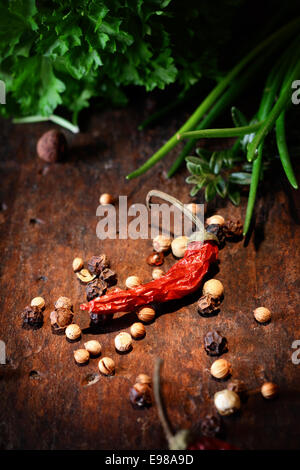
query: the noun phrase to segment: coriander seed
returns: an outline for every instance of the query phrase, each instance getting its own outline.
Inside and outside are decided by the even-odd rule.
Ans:
[[[115,348],[120,352],[128,352],[132,347],[132,338],[130,334],[126,332],[121,332],[116,336],[114,341],[115,343]]]
[[[85,349],[93,356],[98,356],[101,352],[101,347],[100,343],[96,340],[91,340],[85,343],[84,344]]]
[[[215,224],[220,225],[224,225],[225,221],[223,217],[221,215],[217,215],[217,214],[212,216],[207,219],[206,220],[206,224],[209,225]]]
[[[270,382],[266,382],[262,385],[261,389],[261,393],[264,398],[269,399],[273,399],[278,393],[278,386],[274,383]]]
[[[156,252],[166,252],[170,249],[171,245],[171,239],[163,235],[159,235],[153,239],[153,247]]]
[[[171,247],[173,255],[178,258],[182,258],[184,255],[187,248],[189,238],[185,236],[181,236],[174,239],[171,244]]]
[[[219,280],[215,279],[210,279],[204,283],[203,290],[203,295],[209,295],[214,299],[222,297],[224,292],[224,288],[222,283]]]
[[[31,303],[31,307],[37,307],[41,309],[41,310],[44,309],[45,305],[45,300],[41,297],[36,297],[32,299]]]
[[[138,319],[143,322],[148,323],[154,320],[155,316],[155,310],[151,307],[142,307],[138,310],[137,315]]]
[[[101,205],[106,205],[113,204],[114,200],[112,196],[108,193],[104,193],[100,196],[99,201]]]
[[[154,268],[152,272],[152,276],[153,280],[155,280],[160,279],[163,275],[164,277],[165,272],[162,269],[158,268]]]
[[[146,333],[146,331],[144,325],[141,323],[137,322],[133,324],[132,325],[130,329],[131,336],[135,339],[140,339],[144,337]]]
[[[101,373],[106,376],[113,375],[115,371],[115,364],[113,360],[111,358],[107,357],[103,357],[103,358],[99,360],[98,367]]]
[[[148,384],[150,386],[152,382],[152,381],[151,377],[146,374],[142,374],[144,373],[140,374],[139,374],[136,379],[136,383]]]
[[[235,412],[240,409],[241,405],[240,399],[237,393],[234,392],[226,389],[215,393],[214,398],[214,403],[217,410],[219,414],[225,416],[233,414]]]
[[[268,322],[271,318],[271,314],[270,310],[264,307],[257,307],[253,312],[255,319],[260,323],[264,323]]]
[[[134,275],[128,277],[125,282],[126,287],[130,289],[137,287],[140,285],[141,285],[141,281],[139,277]]]
[[[68,339],[72,341],[79,339],[81,335],[81,330],[78,324],[71,324],[66,327],[65,334],[67,338]]]
[[[74,358],[76,362],[76,363],[81,364],[87,363],[89,360],[90,355],[88,351],[85,349],[79,349],[74,351]]]
[[[83,259],[78,257],[74,258],[72,265],[74,273],[75,272],[79,271],[83,268],[84,264]]]
[[[229,362],[225,359],[217,359],[212,365],[210,371],[212,376],[218,379],[223,379],[228,376],[231,372],[231,366]]]

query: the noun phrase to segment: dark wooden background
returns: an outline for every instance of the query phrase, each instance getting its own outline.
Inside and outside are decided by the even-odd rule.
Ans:
[[[190,201],[188,186],[184,184],[185,170],[171,180],[166,180],[165,173],[176,152],[141,178],[129,182],[123,177],[146,159],[176,128],[180,121],[172,117],[150,130],[139,132],[136,127],[148,113],[152,103],[148,100],[126,109],[99,112],[87,118],[83,132],[75,136],[65,132],[71,148],[68,158],[62,163],[47,165],[37,159],[35,147],[38,136],[54,126],[50,124],[16,125],[1,120],[1,145],[0,149],[1,181],[0,200],[8,206],[0,214],[1,249],[0,336],[7,346],[7,365],[0,365],[0,449],[164,449],[166,444],[155,406],[146,410],[133,410],[128,398],[129,389],[138,373],[152,374],[155,358],[159,356],[165,360],[162,376],[168,412],[175,429],[197,425],[206,413],[214,412],[213,394],[227,385],[211,378],[209,371],[213,358],[207,356],[203,348],[203,335],[211,329],[217,329],[228,338],[229,350],[226,356],[233,366],[233,378],[243,379],[250,390],[260,386],[264,380],[273,380],[280,386],[280,397],[269,403],[259,395],[251,396],[239,415],[223,418],[225,439],[241,449],[268,449],[299,448],[300,436],[300,365],[294,365],[291,360],[293,341],[300,338],[299,301],[299,193],[290,190],[281,171],[276,171],[261,192],[257,207],[256,229],[249,243],[228,244],[220,253],[220,270],[217,276],[224,284],[226,293],[219,315],[205,319],[196,312],[196,303],[177,306],[167,306],[153,324],[148,325],[145,339],[134,343],[133,352],[119,356],[114,349],[114,336],[121,330],[128,329],[135,318],[134,313],[115,320],[102,334],[85,333],[79,344],[68,344],[65,338],[51,334],[49,315],[57,298],[62,295],[70,297],[75,305],[75,320],[84,330],[89,324],[88,314],[79,310],[79,305],[85,298],[84,290],[72,272],[72,259],[80,255],[86,260],[92,255],[105,252],[118,276],[118,286],[123,287],[127,275],[138,274],[145,283],[151,278],[151,269],[144,261],[151,248],[151,240],[98,241],[95,230],[97,223],[96,210],[100,193],[127,195],[130,204],[144,202],[147,191],[154,188],[166,191],[186,202]],[[109,378],[101,377],[97,383],[87,386],[87,375],[98,372],[96,359],[84,367],[75,366],[72,351],[94,336],[101,341],[104,355],[110,356],[116,361],[116,376]],[[39,331],[27,331],[21,328],[21,310],[38,294],[46,299],[45,323]],[[219,201],[217,209],[211,204],[207,209],[209,215],[216,210],[227,218],[244,218],[246,197],[239,208]],[[273,313],[272,322],[264,327],[254,321],[252,310],[259,305],[266,305]],[[174,262],[171,254],[164,264],[165,269]],[[45,223],[30,223],[33,218],[41,219]]]

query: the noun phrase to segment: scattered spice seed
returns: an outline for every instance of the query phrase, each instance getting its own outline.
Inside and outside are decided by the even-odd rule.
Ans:
[[[76,274],[78,278],[82,283],[86,284],[92,281],[96,278],[96,275],[92,275],[87,269],[81,269],[80,271],[76,273]]]
[[[153,280],[160,279],[165,274],[163,270],[159,268],[154,268],[152,272],[152,278]]]
[[[171,245],[171,239],[163,235],[159,235],[153,239],[153,248],[156,252],[160,253],[161,252],[166,252],[170,249]]]
[[[93,256],[88,262],[88,271],[92,274],[99,276],[103,270],[104,268],[108,268],[109,266],[108,260],[106,254],[102,254],[98,256]]]
[[[164,256],[163,252],[153,252],[147,257],[146,262],[151,266],[159,266],[163,264],[164,260]]]
[[[228,346],[227,339],[223,336],[222,336],[220,332],[216,331],[211,331],[206,334],[204,338],[204,347],[207,354],[211,356],[218,356],[228,351]]]
[[[139,374],[136,379],[136,383],[147,384],[150,386],[151,386],[152,381],[151,377],[146,374],[142,374],[144,373],[140,374]]]
[[[239,239],[242,238],[243,232],[243,226],[239,220],[235,221],[229,221],[224,224],[223,229],[224,234],[226,239],[229,240],[234,241]]]
[[[219,280],[215,279],[210,279],[204,283],[203,290],[203,294],[205,295],[209,294],[212,298],[217,299],[222,297],[224,292],[224,288],[222,283]]]
[[[213,225],[211,224],[223,226],[225,222],[225,220],[221,215],[217,215],[217,214],[206,219],[206,224],[209,225]]]
[[[137,315],[138,319],[143,322],[148,323],[149,323],[154,320],[156,314],[155,310],[151,307],[142,307],[138,310]]]
[[[99,199],[100,204],[103,205],[113,204],[114,202],[114,198],[108,193],[102,193]]]
[[[126,332],[121,332],[116,336],[114,341],[115,345],[115,348],[120,352],[127,352],[131,350],[132,348],[132,339],[131,335]]]
[[[173,255],[177,258],[181,258],[184,257],[185,252],[186,252],[189,239],[189,238],[185,236],[181,236],[174,239],[171,244],[171,247]]]
[[[239,396],[234,392],[226,389],[215,393],[214,398],[214,403],[219,414],[225,416],[231,415],[232,414],[239,410],[241,406],[241,404]]]
[[[89,283],[88,284],[86,288],[86,297],[88,301],[93,300],[93,299],[102,295],[106,292],[107,286],[106,282],[101,279],[95,279],[95,280]]]
[[[270,310],[264,307],[257,307],[253,312],[255,319],[260,323],[265,323],[271,320],[271,314]]]
[[[88,351],[85,349],[79,349],[74,351],[74,358],[76,363],[80,364],[84,364],[88,362],[89,360],[90,355]]]
[[[38,157],[43,160],[49,163],[53,163],[61,160],[64,156],[67,150],[67,142],[64,134],[56,129],[52,129],[43,134],[39,139],[37,143],[37,147],[36,148]]]
[[[65,308],[61,307],[51,312],[50,317],[51,327],[53,332],[55,333],[64,332],[67,326],[71,324],[73,320],[73,315],[72,311],[67,308]]]
[[[73,305],[71,301],[68,297],[67,297],[62,296],[58,298],[54,306],[55,306],[56,309],[63,308],[68,309],[73,311]]]
[[[141,323],[137,322],[133,324],[130,329],[131,336],[135,339],[140,339],[144,337],[146,333],[146,331],[144,325]]]
[[[114,361],[110,358],[109,357],[105,357],[99,360],[98,367],[100,371],[103,375],[109,376],[114,374],[115,372],[115,365]]]
[[[108,268],[104,268],[100,274],[100,279],[101,279],[107,283],[107,285],[111,286],[112,285],[116,282],[116,273],[110,269]]]
[[[147,383],[137,383],[130,389],[129,398],[130,396],[130,401],[133,406],[137,408],[149,407],[152,404],[151,389]]]
[[[220,299],[214,299],[211,295],[207,294],[200,298],[197,305],[198,311],[200,314],[205,315],[209,315],[214,313],[218,311],[221,302]]]
[[[229,362],[225,359],[217,359],[212,365],[210,371],[212,376],[218,379],[222,379],[226,378],[230,373],[231,375],[231,366]]]
[[[93,356],[98,356],[101,352],[101,344],[96,340],[91,340],[85,343],[84,344],[85,349]]]
[[[81,336],[81,330],[78,324],[71,324],[69,325],[68,325],[65,331],[65,334],[68,340],[73,341],[79,339]]]
[[[43,326],[43,322],[44,320],[42,311],[39,307],[35,306],[26,306],[22,314],[23,325],[22,325],[24,329],[33,329],[35,330],[40,328]]]
[[[272,399],[277,396],[278,392],[278,386],[274,383],[270,382],[266,382],[262,385],[261,389],[261,393],[264,398],[268,399]]]
[[[221,246],[223,246],[225,241],[225,236],[222,225],[215,224],[211,224],[206,227],[206,232],[214,234],[218,239],[220,247]]]
[[[112,321],[114,315],[113,314],[103,315],[98,315],[97,313],[91,312],[90,315],[90,325],[93,329],[94,328],[102,327],[108,324]]]
[[[130,276],[126,279],[125,284],[128,289],[132,289],[140,285],[141,285],[141,281],[139,277],[134,275],[132,276]]]
[[[73,271],[75,272],[79,271],[83,268],[84,264],[83,259],[79,257],[75,257],[77,258],[74,258],[72,265]]]
[[[45,300],[41,297],[36,297],[32,299],[31,303],[31,307],[35,307],[33,306],[40,308],[42,310],[44,309],[45,305]]]

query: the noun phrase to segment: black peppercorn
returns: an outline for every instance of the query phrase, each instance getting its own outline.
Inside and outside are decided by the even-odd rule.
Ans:
[[[86,290],[87,301],[90,301],[97,297],[98,297],[104,294],[107,288],[107,283],[101,279],[95,279],[95,280],[91,282],[87,285]]]
[[[223,245],[225,241],[225,237],[223,229],[223,226],[218,224],[211,224],[206,227],[206,231],[213,234],[218,238],[220,246],[222,246]]]
[[[207,333],[204,338],[204,347],[207,354],[211,356],[218,356],[228,351],[228,346],[227,339],[221,335],[218,331],[213,331]]]
[[[200,426],[201,434],[206,437],[215,437],[220,433],[222,424],[221,421],[220,417],[215,415],[206,415],[204,419],[202,419]]]
[[[113,314],[106,314],[108,315],[102,314],[100,315],[96,313],[91,312],[90,315],[90,327],[97,329],[98,327],[100,328],[110,323],[113,318]]]
[[[23,328],[28,329],[38,329],[42,327],[43,323],[43,315],[42,311],[39,307],[35,306],[26,306],[23,312],[22,311]]]
[[[107,283],[108,286],[112,286],[116,281],[116,273],[110,269],[108,268],[104,268],[100,274],[100,278]]]
[[[234,221],[229,220],[223,227],[223,232],[225,236],[226,239],[229,240],[233,241],[238,240],[242,237],[243,231],[243,226],[239,220],[235,221]]]
[[[88,262],[88,270],[89,272],[98,276],[99,276],[105,267],[106,269],[109,265],[107,258],[105,254],[103,254],[99,256],[93,256]]]
[[[199,299],[198,304],[198,312],[203,315],[209,315],[214,313],[218,311],[221,302],[221,298],[213,298],[210,294],[206,294]]]
[[[130,390],[130,395],[129,393],[130,400],[133,406],[137,408],[147,407],[151,405],[152,401],[151,394],[151,389],[148,384],[142,383],[136,383]]]

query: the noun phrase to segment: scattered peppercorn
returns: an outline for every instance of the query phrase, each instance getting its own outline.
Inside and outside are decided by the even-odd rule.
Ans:
[[[100,315],[99,315],[96,313],[91,312],[90,315],[90,326],[95,329],[103,327],[111,322],[113,318],[113,314],[109,314],[105,315],[106,314]]]
[[[229,240],[233,241],[238,240],[243,237],[242,236],[243,232],[243,227],[242,223],[239,220],[235,221],[229,221],[224,224],[223,229],[224,234],[226,239]]]
[[[108,260],[106,254],[102,254],[98,256],[93,256],[88,262],[88,268],[89,272],[98,276],[100,275],[104,268],[108,268],[109,266]]]
[[[206,294],[200,298],[197,305],[198,311],[200,314],[205,315],[209,315],[215,313],[219,310],[220,303],[221,303],[220,299],[216,298],[216,299],[211,296],[212,295]]]
[[[171,244],[171,247],[173,255],[178,258],[182,258],[184,255],[187,248],[189,238],[185,236],[181,236],[174,239]]]
[[[200,427],[201,433],[203,436],[208,437],[214,437],[218,435],[220,433],[222,425],[220,417],[217,415],[213,415],[209,414],[204,417],[201,421]]]
[[[261,389],[261,393],[264,398],[269,399],[273,399],[278,393],[278,386],[274,383],[270,382],[266,382],[262,385]]]
[[[164,277],[165,272],[162,269],[158,268],[154,268],[152,272],[152,276],[153,280],[160,279],[163,275]]]
[[[81,331],[80,327],[76,324],[71,324],[69,325],[68,325],[65,331],[65,334],[68,340],[73,341],[78,340],[81,336]]]
[[[164,256],[163,252],[153,252],[147,257],[146,262],[151,266],[159,266],[163,264],[164,260]]]
[[[67,297],[62,296],[58,298],[54,306],[55,306],[56,309],[63,308],[69,309],[69,310],[73,311],[73,306],[71,300]]]
[[[132,339],[131,335],[126,332],[121,332],[116,336],[114,341],[115,343],[115,348],[120,352],[127,352],[131,350],[132,348]]]
[[[75,258],[74,259],[72,265],[74,273],[75,272],[80,271],[83,267],[84,266],[84,262],[83,262],[82,258],[77,257]]]
[[[222,225],[215,224],[211,224],[206,227],[206,232],[214,234],[218,239],[220,247],[221,246],[223,245],[225,241],[225,237]]]
[[[148,323],[149,323],[154,320],[156,314],[154,309],[151,307],[142,307],[138,310],[137,315],[138,319],[143,322]]]
[[[231,366],[229,362],[225,359],[217,359],[211,366],[211,367],[210,371],[212,376],[218,379],[222,379],[226,378],[230,373],[231,375]]]
[[[223,284],[218,280],[216,279],[210,279],[204,283],[203,289],[203,293],[204,295],[208,294],[212,296],[212,298],[217,299],[215,298],[220,298],[223,296],[224,290]]]
[[[51,312],[50,317],[51,326],[53,333],[58,333],[56,334],[62,333],[65,331],[66,327],[72,323],[73,319],[73,314],[71,310],[70,309],[61,307]]]
[[[91,340],[85,343],[84,344],[85,349],[93,356],[98,356],[101,352],[101,344],[96,340]]]
[[[238,395],[234,392],[226,389],[215,393],[214,398],[214,403],[219,414],[225,416],[233,414],[235,412],[240,409],[241,405],[240,399]]]
[[[101,279],[98,279],[98,278],[93,281],[89,283],[88,284],[86,288],[86,297],[88,301],[89,301],[104,294],[107,288],[107,286],[106,282]]]
[[[171,239],[163,235],[159,235],[153,239],[153,247],[156,252],[166,252],[170,249],[171,245]]]
[[[101,271],[100,275],[100,279],[101,279],[107,283],[107,285],[111,286],[112,285],[116,282],[116,273],[110,269],[109,268],[105,268]]]
[[[253,312],[255,319],[260,323],[265,323],[271,320],[271,314],[270,310],[264,307],[257,307]]]
[[[45,307],[45,300],[41,297],[36,297],[32,299],[31,303],[31,307],[33,307],[35,306],[41,309],[42,311]]]
[[[144,337],[146,333],[146,331],[144,325],[141,323],[137,322],[133,324],[130,329],[131,336],[136,339],[140,339]]]
[[[218,356],[228,351],[228,346],[227,339],[223,336],[222,336],[220,332],[216,331],[209,331],[204,337],[204,347],[207,354],[211,356]]]
[[[141,285],[141,281],[139,277],[132,275],[134,276],[130,276],[126,279],[125,284],[127,288],[132,289],[140,285]]]
[[[98,366],[99,369],[102,374],[107,376],[112,375],[115,373],[115,364],[113,360],[111,358],[107,357],[104,357],[99,361]]]
[[[88,351],[85,349],[79,349],[74,351],[74,358],[76,363],[80,364],[84,364],[88,362],[89,360],[90,355]]]
[[[206,224],[209,225],[218,225],[223,226],[225,222],[224,218],[220,215],[218,215],[216,214],[206,219]]]
[[[23,325],[22,325],[24,329],[33,329],[35,330],[40,328],[43,326],[43,322],[44,320],[42,310],[37,306],[26,306],[22,314]]]
[[[65,154],[67,150],[67,142],[65,137],[63,133],[54,129],[52,129],[43,134],[39,139],[37,143],[37,147],[36,148],[38,157],[43,160],[49,163],[53,163],[58,161],[62,159]]]
[[[108,193],[104,193],[100,196],[99,201],[101,205],[104,205],[113,204],[114,200],[114,198]]]
[[[136,383],[130,390],[129,396],[131,402],[134,407],[139,408],[148,407],[152,404],[151,389],[147,383]]]

